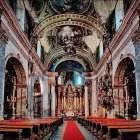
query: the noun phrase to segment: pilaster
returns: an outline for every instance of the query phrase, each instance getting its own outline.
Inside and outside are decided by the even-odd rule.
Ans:
[[[55,85],[54,83],[51,87],[51,116],[55,116]]]
[[[3,29],[1,25],[2,8],[0,6],[0,120],[3,119],[3,109],[4,95],[4,91],[5,77],[5,48],[8,41],[8,37],[7,34]]]
[[[93,79],[92,82],[92,113],[91,111],[92,115],[91,113],[92,116],[97,116],[97,105],[98,107],[97,103],[98,105],[97,100],[97,86],[96,79]]]
[[[33,118],[34,114],[33,107],[33,88],[34,90],[33,86],[33,82],[31,81],[33,81],[33,77],[31,76],[29,76],[28,80],[29,78],[28,83],[28,92],[27,96],[28,104],[28,118]]]
[[[140,121],[140,26],[137,31],[136,29],[136,31],[133,36],[132,40],[134,44],[135,48],[135,57],[136,59],[135,58],[136,62],[136,75],[135,73],[136,79],[136,89],[137,103],[137,119],[139,119]]]
[[[89,116],[89,108],[88,95],[88,86],[85,86],[85,116]]]

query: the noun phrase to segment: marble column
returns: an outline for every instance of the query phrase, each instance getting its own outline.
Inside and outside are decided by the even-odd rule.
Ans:
[[[6,33],[2,28],[0,24],[0,120],[3,119],[3,110],[4,106],[3,108],[4,96],[4,91],[5,77],[5,48],[8,41],[8,37]],[[1,12],[0,19],[1,21],[2,9],[0,9],[0,10],[0,14]]]
[[[52,95],[51,102],[51,116],[55,116],[55,86],[53,84],[51,87],[51,97]]]
[[[82,110],[83,112],[82,107],[82,94],[81,92],[79,96],[81,96],[78,98],[77,96],[78,105],[79,103],[79,98],[80,98],[80,104],[79,108],[80,110],[80,115],[82,115]]]
[[[62,103],[62,107],[61,107],[64,111],[64,100],[63,95],[62,93],[61,99]]]
[[[64,105],[63,109],[65,110],[66,106],[66,92],[63,92],[63,97],[64,99],[63,103],[64,101]]]
[[[88,94],[88,86],[85,86],[85,116],[89,116],[89,107]]]
[[[4,81],[5,75],[5,48],[6,44],[0,41],[0,120],[3,119],[3,107],[4,93],[4,89],[5,79]]]
[[[136,67],[136,75],[135,73],[136,79],[136,91],[137,105],[137,119],[140,120],[140,26],[137,31],[136,29],[136,32],[135,32],[133,37],[132,40],[134,44],[135,48],[135,53]]]
[[[59,90],[57,94],[58,94],[58,116],[61,115],[61,108],[62,110],[61,103],[61,92]]]
[[[96,104],[98,104],[97,97],[97,86],[96,79],[93,79],[92,82],[92,94],[91,107],[92,111],[91,109],[91,115],[93,116],[97,116],[97,109],[98,105]]]
[[[49,99],[48,94],[49,96],[48,90],[49,92],[48,87],[48,77],[44,75],[44,76],[41,81],[42,85],[42,94],[41,92],[42,96],[42,117],[44,118],[48,117],[49,113],[48,115],[49,109]]]
[[[34,87],[34,82],[33,82],[35,77],[34,77],[30,74],[28,74],[28,88],[27,92],[28,90],[27,95],[28,109],[27,117],[29,118],[33,118],[34,116],[33,103]]]

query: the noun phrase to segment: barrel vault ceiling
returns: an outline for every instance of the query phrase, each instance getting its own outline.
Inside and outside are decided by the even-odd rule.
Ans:
[[[34,29],[34,34],[36,34],[41,44],[44,48],[46,53],[46,61],[45,66],[48,71],[54,65],[58,65],[64,61],[70,60],[79,62],[85,69],[85,71],[93,71],[96,65],[95,57],[95,53],[98,46],[103,43],[103,38],[107,33],[105,25],[109,16],[112,12],[115,6],[117,0],[40,0],[36,0],[32,3],[33,0],[29,2],[25,0],[24,1],[27,8],[30,12],[36,23],[36,27]]]

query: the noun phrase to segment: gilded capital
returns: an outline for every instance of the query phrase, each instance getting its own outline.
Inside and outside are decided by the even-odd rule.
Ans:
[[[140,28],[138,28],[134,33],[132,37],[132,41],[134,45],[136,45],[140,43]]]

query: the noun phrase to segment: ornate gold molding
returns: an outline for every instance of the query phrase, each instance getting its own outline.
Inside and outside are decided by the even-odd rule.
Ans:
[[[34,33],[36,33],[40,38],[43,35],[46,30],[50,30],[59,26],[66,25],[74,25],[83,27],[91,31],[92,31],[96,32],[99,37],[102,38],[103,35],[107,32],[106,29],[102,26],[98,20],[92,17],[90,17],[78,14],[60,14],[58,15],[57,15],[47,18],[40,22],[36,28],[34,29]],[[70,21],[67,19],[71,19]]]
[[[68,56],[66,55],[65,57],[63,49],[60,47],[56,47],[55,50],[53,50],[49,53],[47,57],[45,66],[47,70],[49,69],[51,64],[54,60],[59,58],[60,56],[64,56],[56,63],[56,67],[61,62],[68,60],[73,60],[79,62],[85,69],[86,71],[86,65],[84,61],[82,60],[85,60],[89,65],[91,70],[93,71],[93,70],[96,65],[96,63],[92,55],[89,53],[80,49],[81,48],[77,48],[77,55],[76,57]]]

